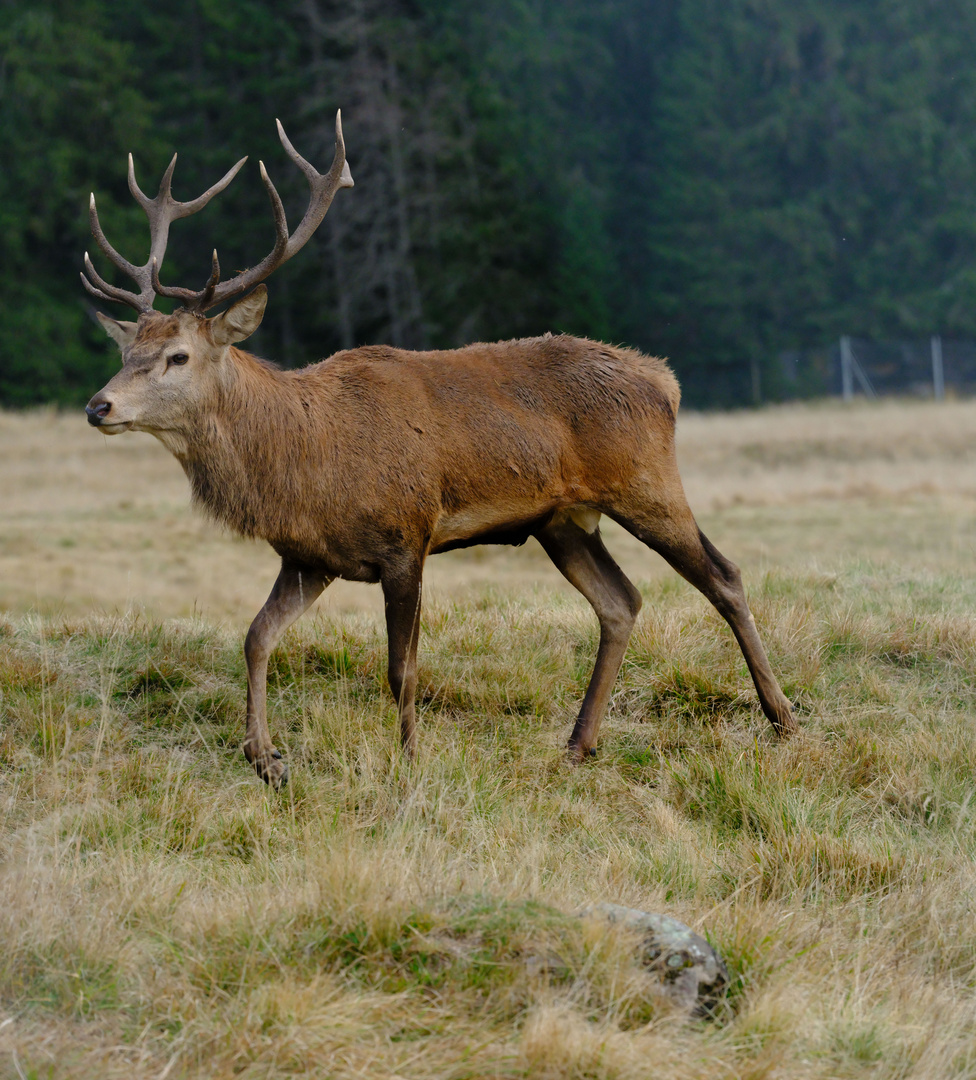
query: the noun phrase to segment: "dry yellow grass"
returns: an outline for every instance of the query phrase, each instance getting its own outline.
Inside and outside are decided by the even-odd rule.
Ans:
[[[433,560],[421,644],[420,756],[410,765],[397,754],[376,588],[339,588],[290,634],[272,661],[271,722],[294,777],[281,798],[263,788],[240,757],[243,680],[240,633],[275,576],[271,552],[218,534],[190,511],[179,467],[148,438],[101,439],[74,416],[0,414],[0,609],[0,1077],[112,1078],[564,1078],[959,1078],[976,1076],[976,583],[973,579],[976,403],[792,407],[730,416],[684,416],[679,430],[683,476],[705,530],[742,568],[774,666],[800,710],[802,734],[784,745],[770,739],[731,636],[702,600],[652,555],[616,531],[610,541],[647,599],[593,763],[571,769],[560,754],[596,648],[595,620],[536,550],[451,553]],[[735,980],[727,1012],[714,1023],[686,1022],[652,1001],[626,943],[572,917],[600,900],[667,912],[712,936]],[[566,977],[534,975],[524,956],[554,949],[567,963]]]

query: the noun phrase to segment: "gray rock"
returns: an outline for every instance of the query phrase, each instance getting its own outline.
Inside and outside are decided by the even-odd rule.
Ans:
[[[670,917],[602,902],[579,913],[581,917],[598,918],[634,929],[641,933],[641,963],[660,978],[662,991],[676,1006],[696,1016],[713,1016],[730,982],[727,969],[720,955],[707,941],[684,924]]]

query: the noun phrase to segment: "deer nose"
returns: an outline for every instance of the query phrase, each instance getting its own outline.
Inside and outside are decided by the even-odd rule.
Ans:
[[[98,402],[94,399],[86,408],[88,423],[93,426],[99,426],[104,418],[109,414],[112,408],[111,402],[107,401],[102,401]]]

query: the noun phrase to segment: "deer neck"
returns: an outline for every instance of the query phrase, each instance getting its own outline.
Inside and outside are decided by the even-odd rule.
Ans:
[[[227,373],[212,408],[205,413],[177,456],[190,482],[194,502],[213,518],[243,536],[279,540],[286,519],[282,508],[302,506],[303,474],[318,463],[323,447],[322,402],[316,401],[319,425],[314,431],[296,374],[280,371],[239,350],[231,349]]]

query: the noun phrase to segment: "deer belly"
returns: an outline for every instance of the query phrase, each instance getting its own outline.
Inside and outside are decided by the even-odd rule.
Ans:
[[[524,544],[528,538],[555,520],[570,519],[586,532],[594,532],[601,516],[599,512],[588,507],[580,506],[547,509],[541,513],[536,507],[521,513],[514,512],[501,513],[498,507],[468,507],[456,512],[442,515],[436,526],[430,549],[432,553],[481,544]]]

